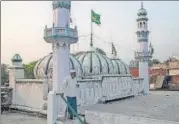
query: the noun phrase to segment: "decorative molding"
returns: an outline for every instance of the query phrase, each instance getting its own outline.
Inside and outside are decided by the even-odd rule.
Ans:
[[[53,2],[53,9],[62,8],[64,8],[70,10],[71,8],[71,2],[57,1],[59,2]]]

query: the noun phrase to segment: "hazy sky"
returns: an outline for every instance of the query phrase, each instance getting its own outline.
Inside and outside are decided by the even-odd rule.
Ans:
[[[2,1],[1,4],[2,9],[1,14],[1,32],[2,30],[1,39],[1,61],[10,65],[12,56],[16,53],[18,53],[22,56],[24,64],[31,61],[36,60],[46,55],[52,51],[52,46],[44,41],[43,36],[43,31],[46,24],[48,27],[52,26],[52,1]],[[116,45],[118,51],[119,57],[128,63],[135,56],[133,56],[137,40],[135,32],[136,32],[137,24],[136,25],[137,12],[140,8],[141,4],[139,1],[95,1],[91,2],[73,1],[72,4],[72,17],[73,21],[78,27],[79,35],[88,35],[90,32],[90,10],[92,9],[101,15],[101,27],[94,25],[94,34],[101,39],[94,38],[95,46],[102,48],[108,53],[110,53],[111,49],[109,42],[113,41]],[[149,21],[148,23],[150,32],[149,40],[154,45],[155,51],[154,58],[158,58],[161,60],[163,60],[174,54],[179,55],[179,1],[164,1],[156,2],[154,1],[150,2],[146,1],[148,2],[144,2],[144,8],[147,9]],[[80,37],[79,45],[76,45],[74,49],[77,50],[84,50],[89,47],[89,37]]]

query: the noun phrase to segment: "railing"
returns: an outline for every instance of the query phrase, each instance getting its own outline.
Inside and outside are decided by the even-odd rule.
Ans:
[[[64,97],[62,94],[57,94],[55,95],[60,95],[60,96],[62,99],[66,104],[71,111],[73,115],[75,115],[80,122],[81,124],[85,124],[85,123],[78,115],[72,107]]]
[[[148,37],[143,36],[145,37],[140,36],[142,37],[138,37],[138,41],[148,41]]]
[[[78,38],[78,33],[76,29],[67,28],[61,27],[55,27],[51,28],[46,28],[44,31],[44,38],[52,37],[65,36],[76,38]]]
[[[145,57],[147,58],[151,58],[152,56],[153,55],[149,52],[135,52],[135,58],[138,59]]]

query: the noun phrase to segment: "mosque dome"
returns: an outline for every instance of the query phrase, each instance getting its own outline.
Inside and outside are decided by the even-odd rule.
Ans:
[[[128,75],[130,74],[130,71],[129,66],[120,59],[118,58],[112,58],[111,61],[114,67],[114,74]]]
[[[137,15],[140,16],[146,16],[147,14],[146,8],[145,10],[143,7],[143,3],[141,3],[141,9],[139,9]]]
[[[15,54],[12,58],[11,61],[14,62],[22,62],[22,59],[20,55],[19,54]]]
[[[109,74],[110,74],[114,73],[114,69],[113,65],[111,61],[107,56],[102,54],[95,49],[97,48],[91,47],[90,50],[87,51],[83,53],[76,56],[76,57],[80,62],[83,67],[83,74],[87,76],[90,75]]]
[[[51,52],[50,54],[44,57],[38,61],[34,69],[34,74],[35,78],[39,79],[43,79],[45,77],[45,73],[49,78],[52,78],[52,73],[53,65],[52,61],[53,63],[52,59],[53,55]],[[77,76],[81,76],[83,72],[83,71],[82,67],[79,61],[72,55],[70,55],[70,69],[72,69],[76,70],[77,74]]]
[[[112,46],[112,53],[110,57],[111,61],[113,65],[114,69],[113,71],[115,71],[112,73],[117,74],[126,75],[130,75],[130,71],[129,66],[120,59],[115,56],[117,56],[117,52],[115,47],[113,43],[111,44]]]

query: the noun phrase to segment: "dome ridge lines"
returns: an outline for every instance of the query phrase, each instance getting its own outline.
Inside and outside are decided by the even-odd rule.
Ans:
[[[70,57],[70,61],[72,64],[72,69],[75,69],[74,64],[71,58]]]
[[[100,58],[98,54],[96,54],[97,57],[99,61],[100,65],[100,74],[102,71],[102,64]]]
[[[102,55],[102,56],[106,62],[107,64],[108,74],[110,72],[109,65],[109,64],[105,57]]]
[[[35,76],[36,74],[38,79],[39,77],[37,70],[38,71],[39,70],[39,66],[42,62],[48,55],[44,56],[41,60],[40,58],[39,63],[37,63],[36,73]]]
[[[52,59],[53,55],[51,55],[48,60],[47,62],[45,71],[45,75],[47,75],[48,70],[50,61]]]

